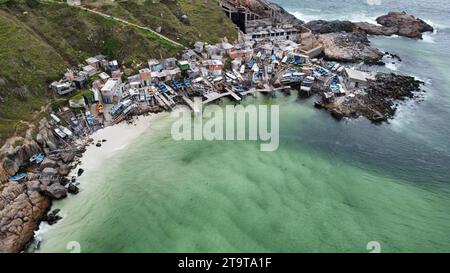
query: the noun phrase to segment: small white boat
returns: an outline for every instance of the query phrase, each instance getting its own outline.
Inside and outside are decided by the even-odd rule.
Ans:
[[[60,138],[65,138],[67,135],[58,128],[55,128],[54,131]]]
[[[51,118],[57,123],[60,123],[61,119],[60,121],[60,117],[59,119],[55,114],[50,114]]]
[[[61,126],[59,127],[62,132],[68,136],[71,137],[73,134],[69,129],[63,126]]]

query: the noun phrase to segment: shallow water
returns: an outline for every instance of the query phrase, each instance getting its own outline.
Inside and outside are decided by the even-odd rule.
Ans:
[[[336,122],[327,112],[312,108],[314,99],[298,101],[295,96],[285,97],[279,94],[275,100],[248,98],[245,103],[280,104],[280,148],[275,152],[260,152],[257,142],[209,142],[205,141],[177,142],[170,137],[170,118],[166,115],[153,122],[150,128],[129,146],[103,162],[97,168],[86,171],[80,179],[81,194],[54,204],[62,209],[65,217],[60,223],[45,229],[41,248],[42,252],[68,252],[66,245],[72,241],[80,242],[81,252],[273,252],[365,252],[368,241],[379,241],[384,252],[450,251],[450,170],[450,130],[448,124],[450,116],[450,51],[449,19],[442,15],[448,7],[444,1],[383,1],[384,6],[368,6],[365,1],[329,1],[319,4],[314,0],[294,1],[276,0],[291,11],[325,19],[340,18],[349,13],[371,18],[390,10],[405,9],[440,26],[431,40],[417,41],[401,38],[372,38],[373,45],[399,55],[404,60],[396,65],[397,73],[413,74],[427,83],[421,100],[402,103],[394,120],[382,125],[374,125],[363,119]]]

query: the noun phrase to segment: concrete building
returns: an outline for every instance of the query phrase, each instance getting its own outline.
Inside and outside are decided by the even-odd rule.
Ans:
[[[343,77],[344,79],[344,83],[347,89],[352,90],[350,89],[363,88],[367,86],[367,81],[370,80],[375,80],[375,79],[374,75],[370,73],[352,69],[346,68],[344,71]]]
[[[141,84],[141,86],[146,87],[151,85],[151,78],[152,80],[151,74],[151,70],[149,68],[146,68],[139,70],[139,76]]]
[[[114,103],[114,97],[118,97],[118,93],[121,93],[121,79],[119,78],[110,78],[101,89],[101,94],[103,103],[107,104],[111,104]]]

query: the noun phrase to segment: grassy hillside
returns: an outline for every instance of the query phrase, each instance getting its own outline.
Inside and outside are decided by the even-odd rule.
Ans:
[[[185,45],[190,45],[199,40],[212,43],[217,42],[223,37],[227,37],[232,41],[236,40],[237,36],[237,32],[233,23],[227,18],[216,0],[119,0],[115,1],[107,0],[82,0],[82,5],[102,12],[111,15],[122,18],[134,23],[154,29],[161,27],[161,33]]]
[[[176,55],[181,49],[149,32],[135,28],[78,8],[58,3],[39,2],[35,0],[0,0],[0,64],[0,147],[6,138],[15,133],[19,134],[27,128],[27,122],[33,122],[40,116],[36,113],[45,105],[54,99],[47,86],[50,82],[60,78],[67,67],[78,64],[88,57],[100,53],[120,61],[130,67],[138,67],[148,59],[154,57],[158,58]],[[214,0],[151,1],[125,1],[115,2],[102,0],[96,1],[83,1],[83,2],[109,14],[152,28],[162,27],[162,33],[184,44],[190,44],[198,40],[214,42],[225,36],[235,40],[234,26],[226,19]]]

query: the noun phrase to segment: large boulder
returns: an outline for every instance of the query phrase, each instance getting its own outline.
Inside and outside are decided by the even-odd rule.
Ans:
[[[55,168],[47,167],[48,168],[44,168],[42,171],[42,175],[47,176],[54,176],[58,174],[58,172]]]
[[[53,168],[57,167],[57,162],[56,162],[53,160],[49,158],[45,158],[41,163],[39,167],[40,167],[41,170],[44,170],[46,168]]]
[[[48,197],[42,195],[36,190],[36,182],[27,181],[26,183],[7,183],[0,193],[0,253],[9,252],[18,252],[22,250],[29,241],[33,238],[34,232],[41,219],[45,214],[50,204]]]
[[[63,176],[67,176],[70,172],[71,171],[71,167],[65,164],[60,164],[60,167],[59,165],[58,171],[59,175]]]
[[[434,31],[433,27],[428,24],[421,19],[418,18],[405,12],[390,12],[386,15],[381,16],[376,19],[377,23],[385,27],[394,29],[398,30],[396,32],[397,35],[412,38],[422,38],[422,33],[427,32],[432,32]]]
[[[41,192],[52,199],[53,199],[57,200],[65,198],[67,195],[67,191],[65,187],[58,183],[54,183],[47,187]]]
[[[20,166],[16,161],[9,159],[11,158],[6,157],[3,161],[2,166],[7,175],[10,176],[16,174],[20,167]]]
[[[324,51],[325,59],[333,61],[348,62],[359,62],[363,61],[370,64],[381,62],[383,55],[379,50],[370,46],[370,42],[368,39],[366,34],[362,33],[342,33],[331,33],[318,35],[318,41],[323,45]]]

